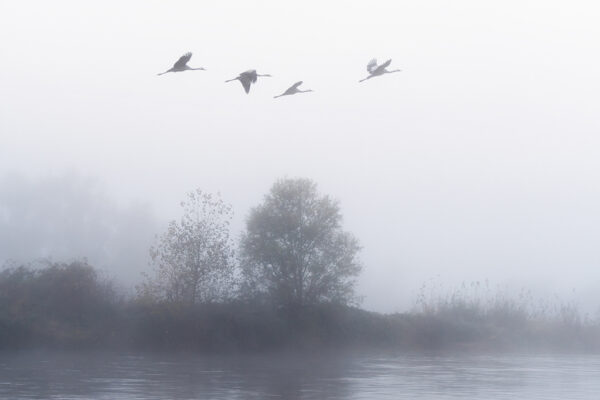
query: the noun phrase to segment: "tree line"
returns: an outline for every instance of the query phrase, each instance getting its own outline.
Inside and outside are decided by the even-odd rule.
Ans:
[[[182,217],[169,224],[150,249],[152,269],[147,273],[133,296],[123,294],[114,282],[83,260],[68,262],[41,261],[30,265],[7,265],[0,273],[0,350],[36,347],[80,349],[99,348],[195,351],[258,351],[288,348],[352,347],[365,346],[415,350],[456,349],[470,350],[545,349],[600,351],[600,322],[580,315],[575,307],[560,305],[555,311],[531,309],[532,299],[491,296],[493,302],[486,302],[461,290],[446,298],[419,296],[417,303],[421,307],[408,313],[385,315],[358,309],[354,285],[362,266],[358,257],[360,247],[357,238],[343,230],[340,203],[318,192],[316,183],[306,179],[281,179],[276,182],[258,205],[250,210],[244,231],[236,244],[231,233],[232,208],[218,196],[195,190],[181,203]]]
[[[305,306],[328,302],[348,304],[355,300],[354,285],[362,266],[358,259],[360,247],[357,238],[342,229],[342,217],[339,203],[328,196],[319,194],[315,183],[307,179],[281,179],[274,184],[262,203],[252,209],[246,223],[246,229],[240,237],[237,255],[231,235],[232,208],[219,197],[199,190],[189,193],[186,200],[181,203],[183,215],[179,221],[172,221],[151,250],[153,270],[138,288],[139,296],[153,302],[171,302],[190,305],[222,301],[233,298],[262,299],[282,307]]]
[[[316,184],[308,179],[281,179],[276,181],[261,203],[251,210],[238,243],[233,240],[231,229],[233,209],[218,196],[198,190],[189,193],[181,205],[181,219],[172,221],[150,249],[152,269],[146,273],[134,296],[120,295],[114,283],[83,260],[68,262],[41,261],[36,265],[8,265],[0,274],[0,349],[30,345],[82,347],[111,345],[160,349],[185,347],[207,350],[222,348],[256,349],[277,347],[294,342],[334,342],[351,332],[341,321],[353,316],[348,312],[356,302],[354,286],[362,267],[358,257],[360,247],[356,238],[343,230],[339,202],[319,193]]]

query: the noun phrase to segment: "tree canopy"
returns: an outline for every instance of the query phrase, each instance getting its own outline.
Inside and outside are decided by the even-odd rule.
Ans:
[[[360,273],[362,267],[357,257],[360,247],[356,238],[343,230],[341,226],[342,218],[338,202],[318,193],[316,184],[308,179],[281,179],[274,184],[262,203],[252,210],[247,221],[247,228],[241,239],[242,273],[244,280],[244,288],[251,293],[262,293],[270,295],[277,303],[284,305],[304,305],[325,302],[349,303],[354,300],[354,285],[356,276]]]

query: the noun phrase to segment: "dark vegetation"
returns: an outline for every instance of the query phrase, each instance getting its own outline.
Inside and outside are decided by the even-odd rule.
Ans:
[[[304,179],[277,181],[262,203],[251,211],[235,256],[229,230],[232,209],[219,198],[196,190],[182,204],[184,217],[179,221],[173,221],[151,249],[153,268],[134,295],[122,295],[113,282],[83,260],[61,263],[47,261],[33,265],[8,265],[0,273],[0,350],[34,347],[88,349],[92,348],[166,351],[229,352],[293,349],[348,348],[372,347],[408,350],[463,350],[467,351],[540,350],[600,351],[600,325],[579,313],[574,305],[536,302],[527,292],[514,295],[491,291],[486,285],[474,284],[441,296],[441,291],[422,291],[414,310],[408,313],[386,315],[359,310],[354,293],[354,282],[362,267],[357,257],[360,247],[356,238],[341,229],[341,215],[338,203],[318,193],[314,182]]]
[[[18,347],[35,344],[43,346],[74,347],[83,346],[87,347],[104,342],[114,332],[121,304],[116,300],[115,291],[110,283],[99,279],[97,272],[84,262],[74,262],[67,264],[48,263],[41,267],[22,266],[4,269],[0,274],[0,342],[2,347]]]
[[[14,349],[36,347],[71,349],[90,349],[94,348],[161,351],[246,352],[286,349],[351,348],[367,347],[406,350],[464,350],[468,351],[535,350],[600,351],[600,325],[584,318],[573,307],[563,306],[543,311],[528,309],[526,304],[506,298],[489,302],[464,296],[459,293],[444,299],[428,300],[421,304],[421,308],[408,313],[386,315],[365,311],[355,307],[330,302],[310,305],[280,306],[269,301],[233,299],[217,302],[194,304],[163,301],[151,302],[143,298],[118,296],[112,284],[84,262],[49,263],[41,267],[22,266],[6,268],[0,274],[0,349]]]

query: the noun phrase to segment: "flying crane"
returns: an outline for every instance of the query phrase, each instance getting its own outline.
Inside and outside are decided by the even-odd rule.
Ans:
[[[158,75],[162,75],[171,72],[180,72],[188,70],[204,70],[206,69],[202,67],[198,68],[193,68],[188,66],[187,64],[191,58],[192,57],[192,53],[191,52],[187,52],[187,53],[180,57],[177,62],[173,65],[173,67],[166,71],[158,74]]]
[[[314,92],[310,89],[306,90],[302,90],[298,88],[303,82],[304,81],[298,81],[293,85],[286,90],[285,92],[280,95],[274,96],[274,98],[276,98],[288,95],[292,95],[298,93]]]
[[[367,70],[370,75],[358,82],[362,82],[375,77],[388,73],[400,72],[402,70],[398,69],[389,71],[386,69],[390,64],[392,60],[390,59],[378,66],[376,59],[372,59],[367,66]]]
[[[257,74],[256,70],[248,70],[241,73],[235,78],[224,81],[226,82],[230,82],[235,80],[239,80],[247,94],[249,93],[251,84],[256,83],[258,77],[272,77],[268,74]]]

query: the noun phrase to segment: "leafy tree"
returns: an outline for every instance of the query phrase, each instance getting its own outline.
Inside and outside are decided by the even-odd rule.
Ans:
[[[326,302],[348,303],[354,300],[354,288],[355,278],[360,272],[362,267],[357,258],[360,247],[357,240],[350,234],[341,229],[342,218],[338,202],[319,194],[315,183],[307,179],[283,179],[276,182],[266,196],[263,203],[252,210],[247,221],[247,229],[241,238],[242,270],[245,289],[252,293],[266,293],[273,297],[276,302],[283,305],[304,305]]]
[[[153,299],[179,303],[194,304],[222,299],[230,293],[233,280],[233,247],[231,243],[229,229],[233,209],[218,197],[197,190],[188,194],[187,201],[182,202],[183,216],[179,222],[173,221],[169,224],[167,231],[158,239],[157,243],[150,251],[155,271],[154,277],[146,276],[146,282],[139,288],[139,294]]]

